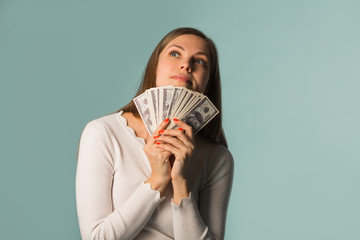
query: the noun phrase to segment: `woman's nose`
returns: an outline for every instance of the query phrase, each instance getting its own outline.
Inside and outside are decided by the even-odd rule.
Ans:
[[[180,69],[185,69],[189,74],[191,71],[191,66],[190,61],[187,61],[185,60],[181,62]]]

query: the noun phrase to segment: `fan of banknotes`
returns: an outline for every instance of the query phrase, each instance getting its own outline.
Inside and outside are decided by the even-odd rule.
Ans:
[[[193,132],[195,135],[199,131],[219,113],[218,109],[214,106],[207,96],[201,93],[193,91],[183,87],[165,86],[161,87],[151,88],[147,90],[142,94],[133,99],[139,113],[150,135],[152,135],[160,123],[168,117],[171,121],[167,128],[168,129],[174,129],[179,127],[171,120],[175,118],[185,122],[193,128]]]

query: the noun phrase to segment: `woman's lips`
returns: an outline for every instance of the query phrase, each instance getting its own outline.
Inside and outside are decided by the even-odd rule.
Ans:
[[[187,76],[182,74],[174,74],[176,75],[172,75],[171,78],[176,80],[190,84],[192,83],[190,79],[191,78]]]

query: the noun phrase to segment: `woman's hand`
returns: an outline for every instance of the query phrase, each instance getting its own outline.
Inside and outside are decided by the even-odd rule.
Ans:
[[[173,186],[174,194],[173,201],[178,204],[182,198],[187,198],[189,195],[187,183],[187,177],[186,175],[190,166],[190,158],[194,149],[194,144],[192,127],[187,124],[186,123],[176,119],[173,121],[181,128],[170,130],[164,130],[160,131],[160,136],[156,140],[161,144],[158,144],[159,148],[174,155],[174,160],[171,171],[171,177]]]
[[[161,196],[171,178],[171,167],[169,159],[172,153],[159,147],[159,145],[156,141],[159,136],[159,131],[164,130],[169,123],[169,119],[165,119],[158,127],[153,134],[153,136],[149,139],[144,147],[144,151],[149,161],[151,168],[151,177],[145,182],[151,184],[151,188],[159,191]]]

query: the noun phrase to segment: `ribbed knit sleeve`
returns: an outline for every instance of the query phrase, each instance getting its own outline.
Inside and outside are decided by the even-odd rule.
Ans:
[[[99,239],[103,240],[118,239],[132,239],[140,232],[151,216],[154,211],[162,200],[159,192],[151,189],[150,184],[141,183],[123,205],[117,209],[113,209],[112,198],[112,185],[113,181],[115,160],[118,156],[114,146],[115,142],[105,128],[99,123],[92,121],[85,128],[82,134],[80,142],[76,178],[76,197],[78,216],[82,239],[86,240],[91,239]]]
[[[209,165],[207,171],[206,183],[204,187],[199,193],[199,200],[196,202],[191,192],[189,198],[182,199],[179,205],[172,203],[173,217],[174,235],[176,240],[185,240],[192,239],[197,240],[224,239],[227,209],[231,191],[234,165],[231,153],[222,146],[215,151],[213,160]]]

